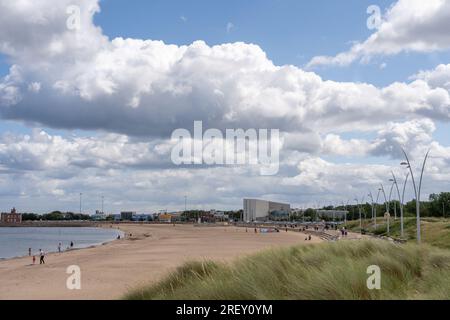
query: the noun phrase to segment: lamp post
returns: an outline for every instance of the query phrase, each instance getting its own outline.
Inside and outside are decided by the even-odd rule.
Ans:
[[[82,193],[80,193],[79,196],[80,199],[79,204],[79,211],[81,215],[82,213]]]
[[[408,172],[405,179],[403,186],[403,191],[401,196],[400,191],[395,174],[393,173],[395,172],[391,172],[396,189],[398,194],[400,205],[400,217],[401,235],[402,239],[404,236],[404,203],[405,191],[407,183],[410,173]]]
[[[394,185],[395,184],[393,179],[389,179],[389,182],[393,182],[392,183],[390,190],[388,201],[388,211],[390,214],[390,210],[391,206],[390,208],[392,198],[392,194]],[[396,220],[396,214],[394,211],[394,216]]]
[[[360,228],[360,233],[362,236],[362,211],[361,204],[363,201],[364,203],[364,197],[363,197],[360,204],[359,200],[356,197],[355,200],[357,204],[359,211]]]
[[[417,241],[419,245],[421,242],[421,237],[420,216],[420,199],[423,177],[425,166],[431,150],[428,150],[425,156],[422,167],[421,172],[419,183],[417,187],[416,183],[411,165],[411,164],[407,155],[407,154],[403,148],[402,150],[406,159],[406,162],[402,162],[401,165],[407,166],[410,172],[415,194],[416,200],[416,213],[417,235]]]
[[[379,190],[383,193],[385,201],[387,218],[387,233],[389,236],[390,232],[390,227],[389,210],[389,206],[388,201],[383,184],[379,184],[381,185],[381,188]]]
[[[344,225],[347,226],[347,218],[346,220],[347,212],[347,208],[350,201],[349,202],[349,199],[345,205],[343,201],[342,204],[344,208]]]
[[[377,219],[376,221],[377,215],[377,208],[380,195],[381,191],[381,189],[378,189],[378,192],[375,204],[374,211],[374,217],[375,231],[377,228]]]
[[[371,209],[372,219],[374,219],[374,201],[372,192],[369,192],[368,196],[371,200]],[[374,225],[376,224],[374,220]]]

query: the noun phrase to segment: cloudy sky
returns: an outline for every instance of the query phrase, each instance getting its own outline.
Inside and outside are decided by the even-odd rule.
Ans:
[[[381,182],[388,189],[391,170],[402,180],[406,172],[398,165],[402,160],[401,147],[405,148],[417,167],[427,150],[431,148],[431,157],[426,170],[423,198],[434,192],[450,191],[450,0],[313,1],[280,0],[220,1],[18,0],[0,0],[0,210],[5,211],[14,206],[20,211],[79,210],[79,194],[83,192],[83,212],[90,213],[100,208],[102,194],[106,211],[134,210],[140,212],[183,209],[185,194],[189,208],[210,209],[237,209],[242,207],[242,197],[251,197],[285,201],[299,207],[335,204],[376,192]],[[256,166],[175,166],[170,157],[174,143],[170,134],[180,127],[192,131],[195,120],[202,120],[204,128],[231,129],[279,129],[281,134],[280,169],[276,176],[261,176]],[[381,19],[374,19],[374,11],[367,8],[374,4],[380,8]],[[412,188],[408,187],[408,199],[413,197]]]

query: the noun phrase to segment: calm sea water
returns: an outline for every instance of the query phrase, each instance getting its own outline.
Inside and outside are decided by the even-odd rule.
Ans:
[[[32,254],[37,254],[40,248],[48,253],[58,251],[58,244],[62,242],[62,250],[66,250],[70,245],[72,240],[75,248],[85,248],[94,245],[98,245],[116,239],[118,235],[122,236],[122,232],[116,229],[87,228],[85,227],[74,228],[36,227],[0,227],[0,259],[11,258],[15,257],[28,256],[28,249],[32,247]]]

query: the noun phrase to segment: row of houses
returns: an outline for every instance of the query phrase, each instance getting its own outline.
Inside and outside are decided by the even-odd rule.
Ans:
[[[184,212],[180,212],[168,213],[167,212],[155,214],[136,214],[136,212],[121,212],[120,215],[114,215],[114,221],[154,221],[165,222],[169,223],[186,221],[187,218],[184,216]],[[197,221],[202,222],[210,223],[220,221],[228,221],[229,216],[222,211],[210,210],[209,212],[205,212],[196,218]]]
[[[169,222],[167,223],[184,221],[186,220],[182,212],[149,214],[138,214],[133,211],[123,211],[119,214],[114,214],[112,215],[101,212],[97,210],[94,215],[91,215],[91,219],[95,221],[104,221],[108,220],[121,221],[150,221]],[[199,217],[196,218],[202,222],[206,222],[227,221],[229,216],[223,213],[225,212],[212,210],[209,212],[204,213]],[[1,213],[0,223],[9,224],[18,224],[22,223],[22,214],[17,212],[14,207],[9,213]]]

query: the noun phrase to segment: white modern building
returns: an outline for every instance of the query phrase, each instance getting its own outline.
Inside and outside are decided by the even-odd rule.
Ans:
[[[269,219],[269,217],[273,212],[278,214],[283,213],[289,215],[290,213],[290,205],[288,204],[274,202],[270,201],[254,199],[243,199],[243,221],[247,222],[258,221],[264,221]]]

